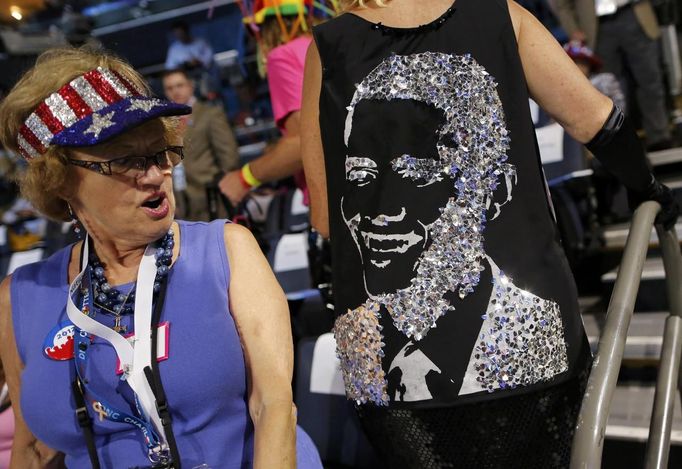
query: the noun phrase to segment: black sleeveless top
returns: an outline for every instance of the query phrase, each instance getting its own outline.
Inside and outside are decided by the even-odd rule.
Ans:
[[[416,28],[389,28],[348,13],[315,28],[314,34],[324,69],[319,110],[327,179],[334,286],[337,314],[334,331],[348,398],[363,404],[387,405],[398,408],[433,407],[506,396],[558,384],[574,376],[577,360],[589,352],[578,310],[576,288],[560,245],[541,165],[528,104],[528,93],[506,0],[459,0],[435,22]]]

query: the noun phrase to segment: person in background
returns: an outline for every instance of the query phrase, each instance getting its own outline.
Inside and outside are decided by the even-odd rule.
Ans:
[[[197,100],[194,94],[194,82],[184,70],[172,70],[165,73],[162,80],[165,95],[171,101],[192,107],[192,115],[181,117],[181,124],[184,131],[185,158],[181,168],[176,168],[176,184],[178,192],[182,192],[182,180],[183,168],[186,181],[185,193],[180,198],[180,215],[187,220],[202,221],[209,221],[208,203],[206,195],[206,185],[215,182],[218,177],[235,169],[239,164],[239,156],[237,143],[224,111],[219,107],[207,104]]]
[[[305,56],[312,39],[308,19],[302,16],[312,2],[300,0],[285,0],[279,1],[265,0],[255,3],[254,14],[245,18],[245,22],[258,28],[260,55],[265,63],[274,117],[277,126],[282,133],[282,137],[260,157],[245,165],[239,170],[226,174],[220,182],[219,186],[224,195],[235,205],[239,204],[250,191],[263,183],[275,181],[295,175],[298,187],[305,188],[300,148],[300,114]]]
[[[181,69],[187,71],[190,76],[198,82],[200,95],[208,100],[213,101],[218,97],[220,85],[217,71],[213,57],[214,53],[212,48],[203,38],[196,38],[191,35],[189,25],[183,21],[173,23],[172,30],[175,40],[169,47],[165,64],[165,70]]]
[[[646,134],[647,150],[654,151],[668,148],[673,145],[665,102],[665,94],[660,62],[659,44],[660,30],[653,7],[649,0],[608,0],[550,0],[561,24],[568,34],[571,40],[583,41],[603,60],[604,70],[617,76],[623,88],[627,90],[624,71],[628,70],[634,80],[637,101],[642,115],[642,123]]]
[[[172,31],[176,40],[169,47],[165,64],[167,70],[182,68],[188,70],[199,68],[209,69],[213,63],[213,50],[209,44],[203,39],[199,38],[194,38],[191,34],[189,26],[185,21],[178,21],[172,25]]]

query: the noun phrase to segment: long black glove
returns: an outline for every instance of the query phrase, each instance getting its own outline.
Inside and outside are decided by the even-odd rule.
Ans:
[[[586,146],[602,164],[605,168],[620,180],[628,190],[628,198],[632,211],[644,201],[653,200],[659,203],[663,207],[656,219],[656,224],[662,225],[668,230],[676,224],[680,209],[670,189],[656,180],[648,166],[644,149],[631,122],[615,104],[609,116],[602,128],[597,134]]]

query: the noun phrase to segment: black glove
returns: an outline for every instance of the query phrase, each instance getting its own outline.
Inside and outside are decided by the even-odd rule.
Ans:
[[[670,188],[661,183],[657,179],[652,179],[650,184],[645,192],[637,192],[632,190],[628,190],[628,200],[630,209],[634,211],[640,204],[646,201],[656,201],[662,206],[661,210],[657,216],[655,222],[658,225],[662,225],[666,230],[670,230],[675,226],[680,212],[680,208]]]
[[[630,208],[634,210],[644,201],[651,200],[661,203],[662,209],[656,219],[656,224],[662,225],[668,230],[675,225],[680,209],[670,189],[655,179],[649,167],[644,150],[631,122],[615,104],[602,128],[592,140],[585,145],[610,173],[618,178],[627,188]]]

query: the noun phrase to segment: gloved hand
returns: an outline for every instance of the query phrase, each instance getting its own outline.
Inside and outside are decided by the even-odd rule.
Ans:
[[[641,203],[651,200],[659,203],[662,208],[656,218],[655,223],[662,226],[667,230],[674,227],[680,213],[680,208],[670,188],[661,183],[657,179],[653,179],[645,192],[636,192],[628,189],[628,200],[630,208],[634,211]]]

